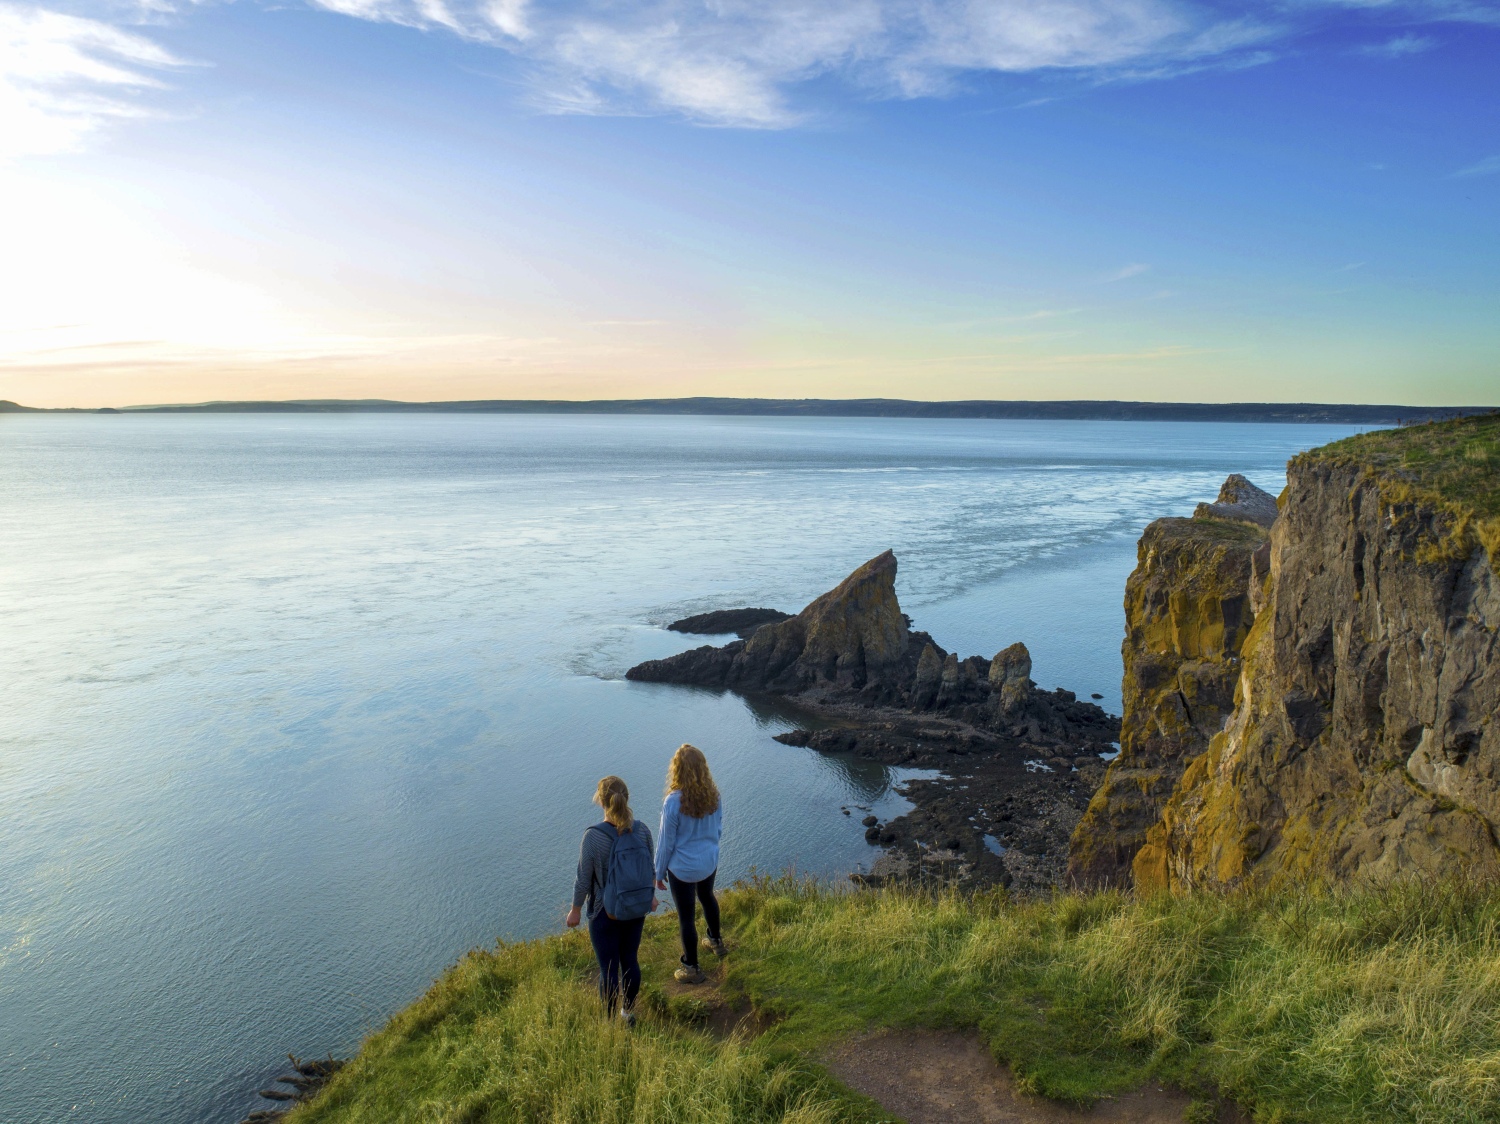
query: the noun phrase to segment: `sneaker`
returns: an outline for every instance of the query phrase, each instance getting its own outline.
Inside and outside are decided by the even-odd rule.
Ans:
[[[724,943],[721,939],[709,936],[705,936],[702,942],[703,947],[708,949],[721,957],[725,955],[726,951]]]
[[[636,1024],[636,1014],[633,1010],[621,1008],[619,1014],[627,1029],[633,1029]]]
[[[683,964],[674,973],[674,977],[677,981],[688,984],[702,984],[707,978],[698,965],[691,965]]]

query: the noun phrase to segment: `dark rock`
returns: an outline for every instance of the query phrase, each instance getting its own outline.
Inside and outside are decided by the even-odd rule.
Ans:
[[[1104,697],[1101,693],[1092,693],[1090,697],[1095,700],[1099,700]]]
[[[861,823],[867,827],[875,826],[878,822],[878,818],[873,815],[868,815],[862,819]]]
[[[762,625],[788,620],[791,614],[768,608],[742,608],[738,609],[713,611],[684,618],[673,622],[667,626],[668,630],[692,634],[713,634],[736,633],[746,639]]]
[[[626,679],[792,694],[820,688],[850,693],[884,686],[886,694],[900,691],[901,663],[906,652],[908,631],[893,589],[897,566],[893,553],[888,551],[860,567],[835,589],[813,601],[795,617],[759,627],[749,640],[734,642],[722,648],[704,647],[661,660],[649,661],[628,670]]]
[[[1278,517],[1277,499],[1250,482],[1241,474],[1231,474],[1222,485],[1216,502],[1198,504],[1194,512],[1194,519],[1224,519],[1253,523],[1269,529]]]
[[[1029,652],[1023,643],[1018,642],[999,652],[990,663],[988,679],[1000,715],[1009,718],[1020,712],[1034,686],[1030,679],[1032,664]]]

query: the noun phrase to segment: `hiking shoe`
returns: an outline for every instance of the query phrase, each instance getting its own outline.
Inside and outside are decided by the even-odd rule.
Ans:
[[[723,957],[726,952],[725,943],[720,939],[709,936],[705,936],[702,942],[703,947],[709,949],[717,955]]]
[[[683,964],[674,973],[674,977],[677,981],[688,984],[702,984],[707,978],[699,966]]]
[[[627,1029],[633,1029],[636,1024],[636,1014],[633,1010],[621,1008],[620,1012],[620,1016]]]

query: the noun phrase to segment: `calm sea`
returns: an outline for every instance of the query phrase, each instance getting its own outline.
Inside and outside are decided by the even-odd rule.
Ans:
[[[631,783],[637,809],[654,824],[666,760],[684,739],[707,750],[727,800],[722,880],[790,867],[833,878],[870,862],[857,807],[898,810],[897,773],[774,743],[790,720],[726,695],[623,682],[628,665],[705,641],[663,631],[666,621],[710,608],[767,605],[794,611],[880,550],[897,550],[902,606],[950,650],[989,654],[1019,638],[1032,649],[1037,681],[1119,700],[1122,589],[1142,526],[1161,514],[1187,514],[1234,470],[1276,493],[1288,455],[1352,431],[1336,427],[1227,424],[609,417],[0,415],[0,871],[0,1121],[235,1122],[285,1054],[346,1053],[469,947],[559,930],[594,781],[614,771]]]

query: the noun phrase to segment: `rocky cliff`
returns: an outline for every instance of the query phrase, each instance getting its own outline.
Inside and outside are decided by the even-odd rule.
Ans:
[[[1127,636],[1122,646],[1124,670],[1120,749],[1076,830],[1070,850],[1068,874],[1071,884],[1090,887],[1130,885],[1133,861],[1190,760],[1203,752],[1232,709],[1241,649],[1254,618],[1250,599],[1251,577],[1257,561],[1265,565],[1266,532],[1261,525],[1267,503],[1274,513],[1276,500],[1241,477],[1232,476],[1214,505],[1200,504],[1193,519],[1165,518],[1148,525],[1138,547],[1138,566],[1127,581],[1125,600]],[[1243,497],[1257,518],[1244,518],[1233,497]]]
[[[1255,617],[1242,646],[1233,705],[1222,730],[1189,762],[1131,864],[1138,889],[1241,886],[1320,878],[1340,880],[1463,872],[1500,876],[1500,730],[1494,720],[1500,701],[1500,418],[1493,416],[1364,435],[1301,455],[1291,462],[1279,517],[1271,529],[1264,571],[1253,560],[1245,599]],[[1143,691],[1127,702],[1125,728],[1175,723],[1173,699]],[[1072,851],[1081,872],[1092,854],[1110,847],[1109,816],[1100,814],[1075,834]],[[1131,628],[1161,629],[1160,617],[1141,605]]]

